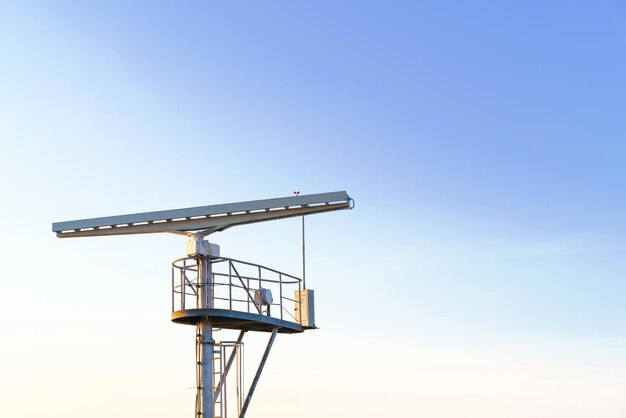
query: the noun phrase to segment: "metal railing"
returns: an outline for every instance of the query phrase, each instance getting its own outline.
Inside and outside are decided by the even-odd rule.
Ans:
[[[208,292],[201,292],[203,286],[198,269],[199,258],[195,257],[178,258],[172,262],[172,312],[187,309],[193,309],[201,307],[198,295],[209,294],[209,308],[232,310],[236,311],[254,313],[292,322],[301,323],[302,315],[298,296],[302,290],[302,280],[295,276],[260,265],[233,259],[221,257],[203,257],[202,260],[209,264],[210,279],[208,283]],[[269,289],[274,300],[269,304],[262,304],[261,289]]]

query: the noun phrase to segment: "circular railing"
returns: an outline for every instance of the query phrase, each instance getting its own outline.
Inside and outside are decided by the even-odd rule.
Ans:
[[[206,257],[186,257],[177,259],[172,262],[172,312],[189,309],[196,309],[204,307],[254,313],[292,322],[301,323],[300,294],[302,290],[302,280],[295,276],[260,265],[230,258],[204,256]],[[201,279],[200,269],[206,269],[204,274],[210,278],[205,285]],[[207,297],[207,303],[202,305],[200,295]]]

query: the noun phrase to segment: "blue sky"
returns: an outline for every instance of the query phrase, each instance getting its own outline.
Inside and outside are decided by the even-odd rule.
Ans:
[[[4,309],[7,344],[0,353],[9,371],[1,386],[17,401],[0,403],[2,415],[30,417],[18,406],[28,387],[15,384],[29,369],[35,341],[14,319],[16,309],[28,306],[25,322],[41,320],[43,312],[57,312],[42,324],[50,332],[49,376],[66,369],[76,355],[84,361],[71,367],[75,382],[96,380],[99,364],[81,356],[85,348],[74,337],[79,331],[100,339],[88,324],[96,323],[139,355],[150,350],[131,323],[122,325],[125,311],[141,317],[147,329],[176,341],[145,361],[159,368],[172,350],[192,350],[192,335],[168,323],[168,262],[184,252],[180,238],[152,236],[58,241],[50,231],[52,221],[289,195],[293,189],[308,193],[346,189],[356,202],[356,210],[310,217],[307,230],[310,283],[317,291],[321,331],[284,342],[306,358],[311,387],[320,399],[354,405],[370,388],[360,376],[365,364],[390,362],[374,353],[335,358],[325,347],[356,353],[374,337],[398,347],[403,363],[380,373],[393,383],[366,404],[341,416],[371,416],[410,397],[417,403],[394,409],[394,416],[454,417],[527,416],[581,416],[622,417],[626,409],[620,394],[626,389],[624,279],[625,259],[626,107],[624,6],[618,2],[526,2],[514,5],[491,2],[133,2],[0,2],[0,184],[4,195],[2,247],[9,267],[0,282],[3,295],[19,294]],[[215,237],[227,255],[298,273],[299,269],[299,223],[290,220],[231,230]],[[122,395],[134,385],[138,358],[119,351],[102,368],[128,367],[128,389],[118,382],[99,387],[129,412],[142,405]],[[185,388],[189,363],[171,361],[167,380],[154,374],[141,383],[147,394]],[[292,359],[288,351],[278,353],[266,386],[280,391]],[[52,416],[82,416],[95,399],[83,393],[84,405],[73,411],[52,406]],[[329,364],[343,386],[324,386],[319,363]],[[186,407],[190,394],[183,392],[168,405],[174,412]],[[96,301],[85,293],[85,276],[98,283]],[[260,413],[271,408],[269,391],[256,407]],[[424,377],[422,383],[407,379],[402,367]],[[474,381],[475,392],[458,383]],[[49,267],[44,275],[33,263]],[[591,409],[600,402],[606,410]]]

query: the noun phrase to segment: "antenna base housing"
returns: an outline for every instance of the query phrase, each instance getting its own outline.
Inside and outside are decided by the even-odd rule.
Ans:
[[[198,237],[199,238],[193,238],[188,240],[186,244],[186,252],[187,256],[205,256],[220,257],[220,249],[219,245],[210,243],[206,240]]]

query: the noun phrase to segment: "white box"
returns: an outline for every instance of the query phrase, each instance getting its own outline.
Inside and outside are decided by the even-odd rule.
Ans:
[[[304,289],[300,291],[296,290],[294,300],[301,302],[295,304],[295,314],[296,322],[305,327],[315,327],[314,300],[314,291],[310,289]]]
[[[186,252],[188,256],[196,256],[198,255],[218,257],[220,256],[220,249],[219,245],[215,244],[211,244],[207,241],[203,239],[189,239],[186,244]]]

